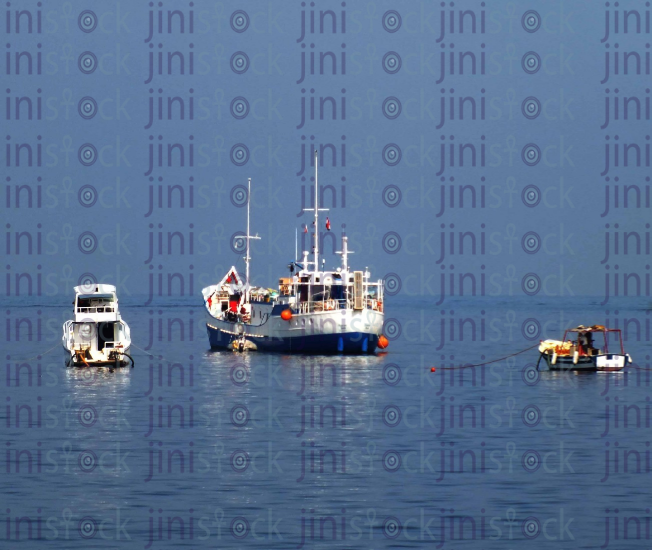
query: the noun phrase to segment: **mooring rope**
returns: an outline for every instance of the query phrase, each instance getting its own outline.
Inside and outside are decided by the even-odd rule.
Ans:
[[[652,368],[640,367],[633,364],[631,365],[626,365],[630,368],[643,371],[652,371]]]
[[[22,358],[20,357],[16,357],[10,354],[11,360],[26,361],[33,359],[39,358],[45,355],[46,355],[61,345],[62,344],[58,343],[56,344],[46,351],[30,357],[26,357]]]
[[[179,361],[176,362],[168,360],[164,356],[160,355],[155,355],[150,353],[136,345],[132,342],[131,345],[133,347],[144,353],[144,354],[157,360],[161,360],[169,364],[179,364]]]
[[[440,371],[441,370],[457,370],[476,367],[497,362],[512,357],[516,356],[532,349],[540,345],[537,342],[536,344],[515,353],[496,359],[490,361],[486,361],[481,363],[469,365],[464,365],[453,367],[438,367]],[[437,367],[431,367],[436,369]]]

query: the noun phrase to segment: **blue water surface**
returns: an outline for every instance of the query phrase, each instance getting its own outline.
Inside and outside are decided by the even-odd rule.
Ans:
[[[135,369],[65,369],[63,349],[57,347],[39,360],[26,361],[16,375],[17,359],[57,345],[54,327],[70,313],[68,304],[43,308],[43,341],[13,349],[5,367],[6,405],[0,411],[7,453],[1,480],[7,527],[2,538],[28,544],[30,517],[33,539],[40,535],[50,548],[209,548],[382,548],[405,547],[506,548],[526,547],[547,548],[647,547],[649,516],[650,372],[629,367],[623,374],[582,374],[536,371],[537,349],[481,367],[447,371],[441,368],[503,357],[537,344],[541,338],[561,338],[560,328],[595,323],[626,327],[626,348],[639,368],[649,368],[649,317],[645,302],[621,299],[617,308],[600,304],[601,298],[568,298],[562,305],[548,298],[526,308],[520,299],[456,299],[437,306],[434,299],[391,298],[385,316],[401,326],[385,352],[370,356],[297,356],[209,351],[202,309],[172,302],[156,310],[121,300],[123,318],[131,325]],[[629,519],[627,545],[622,547],[625,517]],[[13,313],[37,306],[16,302]],[[150,347],[150,322],[154,328],[154,341]],[[159,319],[163,338],[158,341]]]

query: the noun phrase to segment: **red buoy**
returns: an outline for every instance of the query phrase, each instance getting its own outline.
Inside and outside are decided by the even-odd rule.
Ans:
[[[292,318],[292,313],[290,309],[288,308],[289,309],[284,309],[281,313],[281,318],[286,321],[290,321]]]
[[[380,349],[384,349],[388,347],[389,343],[388,339],[383,335],[381,334],[378,341],[378,346]]]
[[[431,367],[431,372],[436,372],[436,368],[435,367]]]

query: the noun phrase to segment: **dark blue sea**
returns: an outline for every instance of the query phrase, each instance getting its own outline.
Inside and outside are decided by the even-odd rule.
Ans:
[[[131,328],[135,367],[115,370],[65,368],[59,325],[72,314],[69,303],[46,306],[31,302],[8,303],[0,417],[5,455],[0,460],[2,505],[0,536],[2,548],[477,548],[646,548],[650,546],[650,373],[650,303],[626,299],[601,305],[602,298],[523,300],[518,298],[437,300],[397,296],[387,300],[386,317],[390,345],[385,353],[362,357],[281,355],[254,353],[213,352],[208,348],[203,308],[174,302],[152,310],[141,296],[121,296],[121,313]],[[549,373],[543,361],[537,372],[537,349],[477,368],[442,370],[447,367],[491,361],[535,345],[543,338],[560,338],[564,329],[582,323],[623,328],[635,367],[618,374]],[[25,359],[54,347],[39,358]]]

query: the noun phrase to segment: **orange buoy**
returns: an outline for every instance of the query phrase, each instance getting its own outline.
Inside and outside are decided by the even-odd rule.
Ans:
[[[436,368],[435,367],[431,367],[430,371],[432,372],[436,372]]]
[[[380,349],[384,349],[388,347],[389,343],[388,339],[383,335],[381,334],[378,341],[378,346]]]
[[[290,321],[292,318],[292,311],[288,308],[289,309],[284,309],[281,313],[281,318],[286,321]]]

